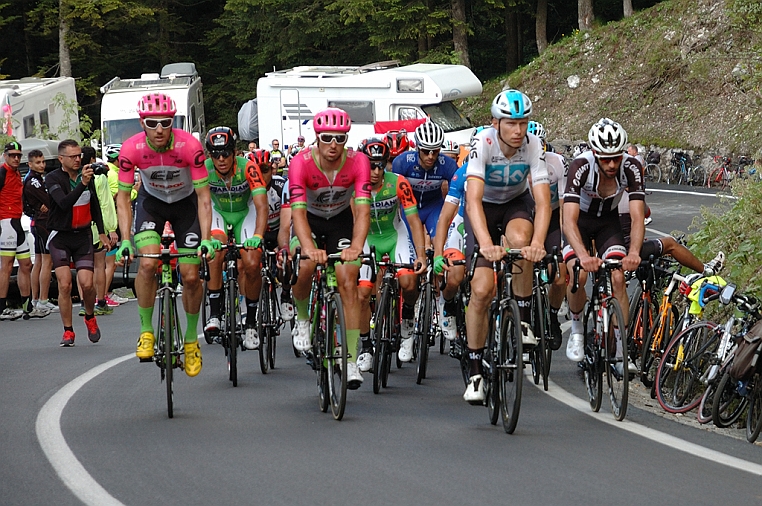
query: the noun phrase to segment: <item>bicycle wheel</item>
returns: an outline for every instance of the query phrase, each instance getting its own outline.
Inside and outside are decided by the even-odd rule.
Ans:
[[[762,428],[762,379],[759,373],[755,373],[749,385],[748,403],[746,425],[746,436],[748,442],[753,443],[756,441]]]
[[[605,310],[608,311],[608,318],[604,317],[604,321],[608,320],[608,326],[605,330],[606,339],[604,341],[605,352],[606,374],[612,413],[617,421],[624,420],[628,405],[629,383],[628,359],[629,353],[627,346],[625,321],[617,299],[612,298],[608,300]]]
[[[238,305],[237,285],[233,280],[229,280],[226,289],[226,313],[224,330],[227,344],[229,374],[229,378],[235,388],[237,386],[237,362],[238,340],[236,324],[236,315],[239,310]]]
[[[681,167],[677,166],[672,166],[669,170],[667,176],[667,184],[679,184],[682,175],[682,171]]]
[[[510,299],[505,302],[499,313],[499,320],[493,324],[499,326],[498,361],[496,365],[499,381],[499,400],[503,426],[506,433],[512,434],[516,427],[519,416],[521,401],[523,377],[523,354],[522,335],[518,305],[514,299]]]
[[[640,377],[642,384],[648,388],[653,386],[656,372],[662,353],[663,347],[670,341],[676,327],[679,316],[676,308],[672,306],[669,312],[663,315],[659,314],[655,319],[653,327],[649,331],[643,344],[640,365]]]
[[[712,420],[715,426],[721,428],[725,428],[729,427],[739,419],[743,411],[747,405],[747,398],[740,395],[738,391],[738,382],[733,379],[727,369],[723,375],[719,382],[714,396],[712,408]]]
[[[704,168],[700,165],[692,168],[691,171],[691,184],[694,186],[704,186],[706,178],[706,172]]]
[[[675,414],[688,412],[698,406],[705,389],[704,383],[700,380],[710,365],[714,349],[719,342],[719,336],[717,330],[717,325],[711,322],[701,321],[691,325],[676,335],[666,347],[657,370],[655,379],[657,399],[659,403],[667,412]]]
[[[644,170],[644,175],[646,182],[656,183],[660,182],[661,178],[661,169],[658,164],[651,163],[647,164]]]
[[[495,426],[500,415],[499,374],[498,369],[496,366],[499,360],[497,353],[500,339],[500,330],[499,325],[495,325],[497,317],[494,313],[490,315],[490,322],[488,330],[486,347],[483,353],[484,369],[485,393],[486,404],[488,409],[488,417],[491,424]]]
[[[372,341],[376,344],[372,362],[373,376],[373,390],[374,394],[378,394],[382,386],[382,380],[384,376],[384,369],[386,362],[386,356],[388,352],[389,340],[391,336],[390,326],[394,324],[387,309],[391,300],[391,291],[390,287],[385,285],[382,289],[380,297],[377,299],[375,320],[372,337]]]
[[[650,312],[650,305],[643,301],[642,291],[641,293],[631,306],[629,314],[630,319],[627,326],[627,348],[629,351],[629,356],[633,363],[640,365],[643,346],[651,326],[652,316]]]
[[[420,297],[419,306],[419,312],[417,316],[417,326],[418,352],[417,375],[416,383],[419,385],[426,376],[432,316],[433,291],[430,283],[425,283]]]
[[[258,348],[260,369],[263,374],[268,374],[270,366],[270,339],[272,326],[272,319],[273,315],[270,312],[269,293],[271,285],[268,277],[263,275],[258,304],[256,326],[260,343]]]
[[[268,313],[270,317],[270,325],[268,329],[269,345],[269,355],[270,369],[275,369],[276,347],[276,343],[278,335],[278,331],[282,322],[279,318],[280,314],[278,306],[278,296],[275,284],[274,285],[272,278],[268,284],[269,288],[268,293]]]
[[[201,316],[201,320],[202,328],[206,326],[206,323],[208,319],[209,310],[208,289],[207,282],[208,281],[204,280],[202,286],[202,293]],[[205,330],[202,330],[205,340],[207,344],[214,344],[214,337],[209,333]]]
[[[174,301],[169,290],[165,290],[162,297],[162,304],[163,330],[161,333],[163,336],[163,363],[162,365],[165,377],[168,417],[173,419],[173,379],[174,345],[175,333],[179,332],[179,328],[175,328]]]
[[[339,293],[329,294],[326,304],[327,333],[326,338],[326,354],[328,374],[328,382],[330,397],[330,405],[335,420],[342,420],[345,410],[347,386],[347,358],[349,354],[346,339],[346,327],[341,299]],[[352,350],[355,355],[356,351]]]
[[[535,380],[535,384],[539,384],[539,380],[542,380],[544,392],[548,390],[548,373],[549,365],[547,362],[548,353],[550,348],[547,335],[548,325],[548,321],[546,315],[548,309],[547,294],[543,286],[535,288],[531,301],[532,309],[533,331],[537,340],[537,344],[532,351],[534,357],[533,372],[534,374],[535,364],[537,370]]]
[[[584,378],[590,406],[593,412],[598,412],[601,406],[602,400],[603,369],[601,361],[601,346],[600,337],[596,336],[596,314],[592,307],[589,303],[585,313],[584,328],[584,334],[585,350],[583,364]]]

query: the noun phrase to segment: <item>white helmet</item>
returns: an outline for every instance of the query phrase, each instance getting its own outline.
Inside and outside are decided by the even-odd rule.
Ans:
[[[589,132],[588,137],[590,145],[597,156],[607,156],[618,155],[623,152],[628,140],[627,134],[620,124],[608,118],[602,118],[592,126]]]
[[[460,152],[458,143],[451,140],[445,140],[442,146],[442,153],[447,154],[459,154]]]
[[[541,123],[534,121],[529,121],[528,126],[528,133],[532,133],[544,141],[546,138],[547,133],[544,127]]]
[[[415,131],[415,138],[416,146],[420,149],[437,149],[441,148],[444,141],[444,132],[440,126],[428,119],[427,121],[418,126]]]
[[[516,119],[521,119],[529,117],[532,112],[532,103],[528,96],[518,90],[511,89],[500,92],[494,99],[491,108],[491,113],[494,118],[501,119],[505,118]]]

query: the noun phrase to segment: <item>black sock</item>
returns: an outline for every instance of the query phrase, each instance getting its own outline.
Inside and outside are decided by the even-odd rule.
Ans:
[[[255,326],[258,303],[258,300],[255,301],[248,298],[246,298],[247,315],[246,319],[246,323],[248,328],[252,328]]]
[[[402,313],[402,319],[414,319],[415,317],[415,307],[413,306],[408,305],[407,303],[403,302]]]
[[[209,290],[210,316],[218,317],[222,314],[223,306],[223,300],[222,296],[223,290],[222,288],[217,290]]]
[[[444,312],[445,312],[447,316],[451,316],[455,314],[457,310],[457,304],[455,299],[449,300],[444,299]]]
[[[280,298],[282,303],[290,302],[291,296],[290,290],[290,286],[286,287],[282,289]]]
[[[85,316],[85,320],[90,320],[94,318],[94,314],[86,314]]]
[[[373,348],[373,346],[370,337],[370,332],[366,332],[368,333],[361,333],[360,335],[362,346],[362,350],[368,350]]]
[[[102,308],[107,306],[106,300],[104,299],[102,299],[97,301],[97,305]]]
[[[64,326],[64,330],[65,332],[68,331],[74,332],[74,331],[73,327],[68,327]]]
[[[527,323],[531,323],[531,303],[532,295],[524,297],[515,296],[515,301],[516,300],[520,310],[520,320]]]
[[[483,349],[474,350],[469,348],[467,348],[469,358],[470,368],[469,376],[482,375],[482,365]]]
[[[27,295],[29,296],[22,297],[23,301],[22,304],[22,308],[23,312],[28,313],[33,309],[31,303],[31,295]]]
[[[0,312],[2,312],[6,309],[7,305],[7,299],[5,298],[0,298]]]

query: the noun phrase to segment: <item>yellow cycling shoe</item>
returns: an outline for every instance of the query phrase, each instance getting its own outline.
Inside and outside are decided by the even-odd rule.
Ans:
[[[142,332],[138,340],[137,345],[136,355],[140,360],[147,359],[151,359],[154,355],[154,349],[155,337],[152,332]]]
[[[200,373],[202,366],[202,359],[201,352],[198,341],[190,342],[186,342],[184,346],[185,359],[184,364],[184,370],[189,377],[194,377]]]

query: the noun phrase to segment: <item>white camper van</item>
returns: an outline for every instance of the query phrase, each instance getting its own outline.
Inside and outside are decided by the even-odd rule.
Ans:
[[[187,131],[200,138],[205,130],[205,121],[201,80],[193,63],[176,63],[163,66],[161,74],[143,74],[139,79],[123,79],[116,77],[100,88],[103,97],[101,105],[102,147],[121,144],[128,138],[141,131],[137,106],[140,98],[149,93],[160,92],[169,96],[176,102],[177,112],[174,121],[174,127]]]
[[[72,77],[46,78],[29,77],[16,80],[0,80],[0,104],[4,114],[0,115],[1,131],[7,135],[12,136],[21,141],[28,138],[36,138],[46,131],[50,135],[60,139],[69,138],[80,139],[79,122],[75,81]],[[65,103],[70,107],[62,107]],[[10,112],[10,119],[6,116]]]
[[[447,138],[462,144],[467,144],[474,129],[468,120],[457,109],[452,101],[482,94],[481,82],[467,67],[460,65],[420,64],[401,66],[396,61],[376,63],[360,67],[303,66],[269,73],[258,80],[257,91],[259,134],[260,145],[267,146],[272,139],[278,139],[287,145],[294,143],[299,135],[304,135],[309,144],[315,137],[312,127],[312,119],[315,113],[327,107],[339,107],[349,113],[352,123],[348,145],[357,146],[362,139],[376,135],[374,125],[377,121],[394,121],[430,118],[444,129]]]

